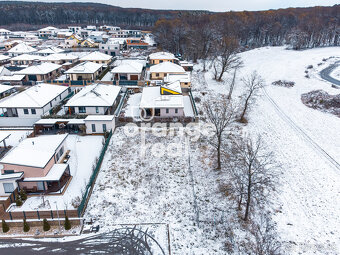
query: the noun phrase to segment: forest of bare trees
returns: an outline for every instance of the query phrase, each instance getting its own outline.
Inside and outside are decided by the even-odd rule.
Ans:
[[[201,59],[213,58],[214,56],[223,54],[223,43],[226,38],[235,38],[240,46],[240,50],[250,49],[255,47],[268,46],[290,45],[294,49],[301,49],[325,46],[336,46],[340,45],[340,5],[329,7],[295,8],[252,12],[231,12],[190,16],[184,15],[173,20],[163,19],[157,21],[153,31],[161,48],[175,53],[179,53],[194,61]]]

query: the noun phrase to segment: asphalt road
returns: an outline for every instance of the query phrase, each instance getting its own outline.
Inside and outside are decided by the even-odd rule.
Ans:
[[[330,76],[330,74],[334,69],[340,65],[340,61],[337,61],[337,62],[322,70],[320,73],[321,78],[334,84],[340,86],[340,81]]]

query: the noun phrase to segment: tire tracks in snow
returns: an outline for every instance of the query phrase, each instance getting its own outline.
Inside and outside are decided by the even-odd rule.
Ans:
[[[262,87],[262,90],[265,96],[274,107],[281,119],[283,120],[298,134],[308,143],[312,146],[314,150],[318,152],[319,155],[322,155],[325,160],[334,168],[340,171],[340,164],[311,138],[307,133],[298,126],[288,117],[276,103],[269,95],[264,87]]]

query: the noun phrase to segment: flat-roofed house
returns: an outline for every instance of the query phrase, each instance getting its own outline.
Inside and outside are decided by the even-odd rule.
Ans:
[[[100,84],[96,84],[92,85],[89,85],[85,87],[79,92],[72,97],[65,105],[65,111],[72,115],[73,114],[82,114],[87,115],[91,114],[100,115],[112,115],[117,106],[119,102],[119,98],[121,87],[112,85]]]
[[[95,80],[101,72],[104,65],[91,62],[83,62],[71,68],[64,73],[68,75],[69,75],[69,79],[72,81],[89,80]]]
[[[33,65],[19,71],[15,72],[15,74],[20,75],[25,75],[25,80],[28,81],[39,81],[50,80],[55,79],[60,72],[62,66],[60,65],[55,64],[51,63],[42,63],[38,65]]]
[[[59,29],[55,27],[49,26],[38,30],[39,37],[44,38],[42,39],[47,39],[51,36],[56,36],[57,34]]]
[[[168,74],[164,79],[164,83],[172,83],[176,81],[179,81],[181,86],[181,88],[190,88],[191,86],[191,76],[189,72],[187,72],[183,74]]]
[[[108,65],[111,61],[113,57],[110,55],[97,51],[96,51],[89,54],[84,56],[85,57],[80,58],[80,62],[85,62],[87,61],[99,64]]]
[[[124,62],[119,65],[111,70],[111,72],[113,75],[113,80],[119,80],[117,81],[124,80],[141,80],[141,78],[143,70],[143,64],[139,63],[141,62],[134,61],[130,61],[128,62]]]
[[[33,118],[39,118],[44,115],[50,113],[48,112],[69,94],[68,87],[56,85],[44,84],[40,84],[31,87],[23,91],[5,99],[0,101],[0,108],[2,108],[5,117]]]
[[[149,64],[152,65],[159,64],[165,62],[169,62],[176,63],[178,60],[175,56],[174,54],[167,52],[157,52],[149,55],[148,60],[149,58]]]
[[[180,66],[171,62],[162,62],[162,63],[155,65],[151,66],[150,69],[150,79],[153,80],[162,80],[169,74],[185,74],[186,72],[183,67]]]
[[[86,128],[86,133],[89,134],[103,134],[107,132],[110,132],[115,126],[115,116],[113,115],[88,115],[84,120],[84,121]]]
[[[46,56],[51,54],[62,53],[64,52],[64,50],[60,48],[56,47],[47,47],[49,48],[45,48],[40,50],[35,53],[36,54],[42,56]]]
[[[55,53],[57,54],[52,54],[44,57],[40,60],[43,62],[47,62],[56,64],[61,65],[66,64],[64,63],[69,63],[73,64],[77,62],[79,58],[78,56],[74,55],[71,53]]]
[[[11,94],[15,92],[17,88],[9,85],[6,85],[0,84],[0,98],[2,98]]]
[[[67,145],[66,140],[69,134],[64,134],[62,135],[47,135],[31,138],[27,138],[21,142],[18,146],[9,151],[0,161],[2,168],[0,178],[17,174],[21,174],[17,180],[19,188],[30,192],[37,193],[42,192],[46,193],[51,192],[61,192],[66,183],[71,179],[69,164],[61,162],[63,157],[67,151]],[[13,190],[14,187],[6,186],[7,191]]]
[[[28,54],[23,54],[12,58],[10,60],[12,66],[25,65],[31,65],[35,63],[39,63],[41,61],[42,57],[38,55]]]

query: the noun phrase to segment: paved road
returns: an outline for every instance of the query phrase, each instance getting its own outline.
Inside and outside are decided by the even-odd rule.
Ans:
[[[330,76],[330,74],[333,70],[339,66],[340,66],[340,61],[337,61],[337,62],[322,70],[320,73],[321,78],[334,84],[340,86],[340,81]]]
[[[65,254],[77,255],[86,254],[103,254],[126,255],[149,255],[153,254],[162,255],[166,255],[170,253],[156,241],[147,231],[138,229],[133,227],[123,227],[108,233],[100,234],[74,241],[66,242],[45,242],[32,240],[24,240],[26,239],[18,240],[12,239],[0,240],[0,254],[31,255],[48,254],[46,255],[52,254],[56,255]]]

